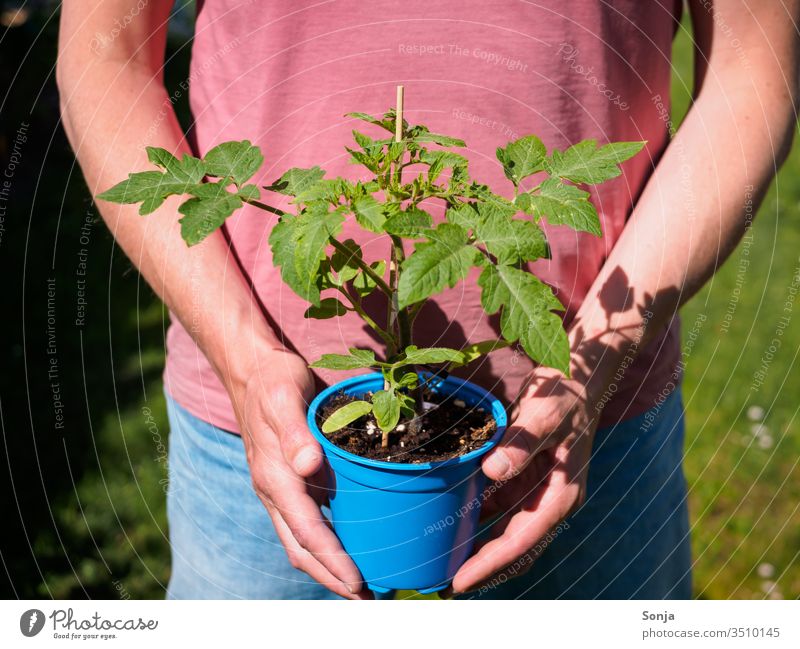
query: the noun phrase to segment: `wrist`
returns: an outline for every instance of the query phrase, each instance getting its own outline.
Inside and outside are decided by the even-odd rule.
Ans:
[[[273,376],[286,362],[287,355],[297,356],[281,343],[270,331],[265,332],[246,327],[234,336],[228,336],[213,356],[212,367],[226,389],[231,394],[243,392],[253,380],[263,382],[266,377]]]

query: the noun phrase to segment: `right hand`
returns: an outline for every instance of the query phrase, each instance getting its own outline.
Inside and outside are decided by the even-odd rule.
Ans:
[[[303,571],[338,595],[350,599],[372,599],[372,593],[363,587],[361,575],[320,511],[320,504],[327,500],[325,470],[321,448],[310,433],[306,421],[306,408],[313,393],[314,381],[306,363],[301,357],[286,349],[268,351],[255,360],[252,371],[242,384],[228,388],[245,447],[254,489],[268,512],[293,566]]]

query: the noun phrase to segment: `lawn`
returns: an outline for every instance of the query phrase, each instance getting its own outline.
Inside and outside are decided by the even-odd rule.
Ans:
[[[800,330],[793,321],[794,297],[800,283],[800,225],[791,219],[800,204],[800,151],[795,148],[757,215],[747,237],[709,284],[683,310],[686,373],[684,394],[687,410],[686,469],[690,492],[696,596],[706,598],[800,597],[800,469],[800,440],[796,434],[800,380],[794,366],[800,345]],[[160,376],[163,353],[164,310],[97,224],[93,235],[92,272],[97,283],[92,305],[101,316],[92,337],[84,331],[72,365],[77,382],[71,395],[83,441],[55,439],[61,481],[47,500],[51,512],[39,512],[38,525],[27,524],[27,540],[37,556],[36,568],[18,569],[15,592],[22,596],[159,598],[169,574],[164,494],[167,428]],[[691,54],[688,34],[682,31],[675,45],[674,114],[678,120],[686,112],[691,81]],[[187,51],[172,43],[176,55],[168,83],[179,84]],[[77,206],[85,199],[76,170],[66,182]],[[31,561],[27,547],[19,546],[16,561]],[[11,420],[6,385],[5,426]],[[64,457],[77,463],[64,469]],[[92,353],[103,361],[92,366]]]

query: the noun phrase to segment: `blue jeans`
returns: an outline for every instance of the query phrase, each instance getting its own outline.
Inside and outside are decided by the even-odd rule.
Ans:
[[[565,524],[527,574],[465,597],[483,599],[541,598],[604,599],[641,599],[690,598],[691,594],[691,565],[686,490],[682,469],[684,422],[681,397],[679,389],[647,413],[597,432],[589,473],[586,503]],[[266,511],[253,491],[241,438],[198,419],[168,397],[170,428],[168,514],[173,569],[166,596],[175,599],[339,599],[335,595],[290,565]]]

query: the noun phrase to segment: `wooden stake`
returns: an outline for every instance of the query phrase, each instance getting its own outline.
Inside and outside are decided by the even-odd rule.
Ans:
[[[404,85],[398,85],[397,88],[396,117],[395,141],[398,142],[402,141],[403,133],[403,114],[404,92]]]

